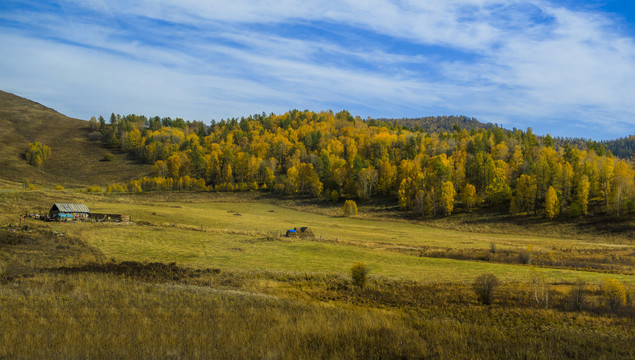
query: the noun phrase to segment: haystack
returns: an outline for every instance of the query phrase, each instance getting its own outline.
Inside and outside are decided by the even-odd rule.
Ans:
[[[287,230],[285,237],[299,237],[305,239],[313,239],[316,237],[315,236],[309,227],[301,227],[300,229],[296,228],[291,229]]]
[[[315,236],[312,231],[309,227],[301,227],[299,233],[298,231],[298,235],[300,238],[307,239],[314,239],[315,237]]]

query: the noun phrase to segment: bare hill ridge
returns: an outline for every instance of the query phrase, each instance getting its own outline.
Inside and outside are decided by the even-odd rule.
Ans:
[[[111,162],[100,161],[109,150],[97,142],[88,140],[90,129],[87,121],[71,118],[40,104],[4,91],[0,91],[0,179],[15,182],[22,182],[27,178],[39,184],[72,186],[99,185],[127,181],[133,178],[142,177],[149,171],[149,167],[130,160],[124,154],[116,154]],[[52,156],[39,168],[29,165],[24,156],[28,144],[36,141],[47,145],[51,148]]]

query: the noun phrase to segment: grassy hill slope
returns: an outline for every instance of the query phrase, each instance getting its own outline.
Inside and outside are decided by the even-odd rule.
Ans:
[[[111,162],[100,161],[109,150],[98,143],[87,139],[90,131],[87,121],[70,118],[42,105],[0,90],[0,180],[22,182],[27,178],[36,183],[48,185],[80,186],[96,184],[101,185],[125,181],[143,176],[149,171],[149,167],[130,160],[124,154],[116,154]],[[28,143],[36,141],[48,145],[52,151],[52,157],[39,168],[29,165],[24,156]]]

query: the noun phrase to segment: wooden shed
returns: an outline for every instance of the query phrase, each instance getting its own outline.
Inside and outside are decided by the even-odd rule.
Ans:
[[[115,214],[95,213],[91,213],[90,218],[95,221],[100,222],[105,222],[103,221],[112,222],[129,222],[131,221],[131,217],[130,215],[122,214]]]
[[[90,210],[88,208],[85,204],[56,203],[55,202],[49,211],[49,218],[66,219],[81,219],[83,220],[88,218],[90,214]]]

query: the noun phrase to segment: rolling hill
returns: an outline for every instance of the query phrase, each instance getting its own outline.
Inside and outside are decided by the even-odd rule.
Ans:
[[[471,130],[478,129],[491,129],[495,127],[495,124],[481,122],[476,119],[465,116],[458,116],[452,115],[450,116],[431,116],[416,118],[386,119],[377,119],[379,120],[400,125],[404,127],[416,130],[422,130],[429,133],[446,131],[447,132],[452,132],[457,127],[461,129]]]
[[[146,175],[149,171],[149,167],[130,159],[124,154],[114,154],[114,160],[107,162],[101,161],[109,150],[97,142],[89,140],[90,127],[87,121],[71,118],[40,104],[0,90],[0,179],[5,183],[10,182],[21,183],[28,179],[38,184],[49,185],[62,184],[66,186],[105,185],[110,183],[123,182]],[[29,165],[26,160],[24,154],[29,143],[38,141],[51,147],[52,156],[39,168]]]

